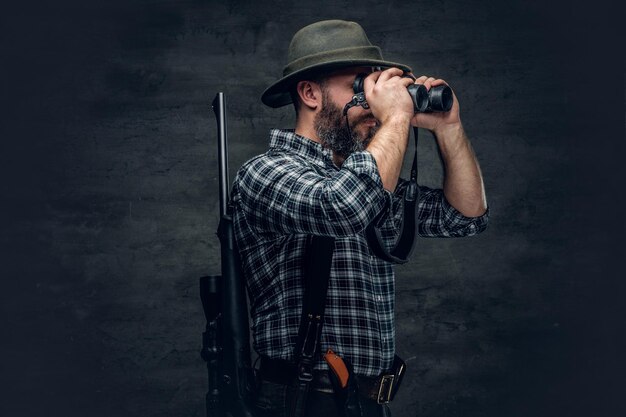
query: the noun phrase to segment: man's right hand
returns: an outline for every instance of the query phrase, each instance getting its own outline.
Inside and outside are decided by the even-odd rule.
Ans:
[[[376,161],[378,169],[384,188],[391,192],[395,190],[408,144],[409,130],[410,121],[414,114],[414,108],[412,100],[406,88],[414,82],[411,78],[402,78],[403,71],[396,68],[391,68],[381,72],[379,71],[371,74],[364,80],[364,92],[373,116],[380,122],[380,126],[366,150],[371,153]]]
[[[390,68],[386,70],[373,72],[364,79],[364,88],[365,96],[374,117],[383,125],[392,121],[409,123],[410,119],[414,116],[413,102],[406,88],[415,82],[410,78],[402,78],[403,71],[397,68]]]

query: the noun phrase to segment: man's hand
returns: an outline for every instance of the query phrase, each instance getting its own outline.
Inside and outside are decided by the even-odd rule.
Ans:
[[[366,98],[373,115],[383,125],[392,120],[408,123],[414,113],[412,100],[406,88],[413,83],[412,79],[402,77],[403,71],[397,68],[391,68],[384,71],[380,71],[374,72],[365,78],[363,87]]]
[[[406,88],[414,82],[409,78],[402,78],[403,71],[396,68],[391,68],[384,71],[371,73],[364,81],[364,91],[372,114],[380,123],[380,128],[371,141],[367,148],[376,161],[377,165],[384,188],[392,193],[395,189],[402,165],[404,155],[408,145],[409,122],[413,116],[413,103]]]
[[[458,129],[460,125],[460,112],[459,103],[456,96],[453,91],[453,104],[451,110],[448,112],[416,113],[411,119],[411,125],[417,127],[427,129],[431,131],[437,136],[445,134],[445,130]],[[422,84],[430,91],[431,88],[441,85],[449,85],[442,79],[437,79],[423,75],[415,80],[415,84]]]

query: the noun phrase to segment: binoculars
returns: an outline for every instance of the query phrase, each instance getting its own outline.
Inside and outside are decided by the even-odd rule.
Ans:
[[[407,89],[413,101],[415,113],[422,112],[448,112],[451,108],[453,104],[453,96],[451,88],[445,85],[433,87],[428,91],[424,85],[416,84],[411,84]],[[355,94],[365,98],[363,89],[364,83],[364,79],[369,75],[364,73],[357,75],[353,84],[353,89]],[[402,77],[415,79],[413,76],[406,74]],[[358,104],[363,106],[363,104],[367,105],[367,102]]]

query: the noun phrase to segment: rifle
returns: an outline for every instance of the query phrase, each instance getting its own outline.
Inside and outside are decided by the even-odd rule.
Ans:
[[[200,277],[200,295],[207,323],[203,338],[202,358],[207,362],[209,389],[206,395],[206,409],[207,417],[253,417],[249,404],[254,378],[251,362],[248,315],[245,294],[244,277],[238,252],[235,243],[232,214],[232,207],[229,195],[228,156],[225,99],[223,92],[219,92],[211,104],[217,120],[218,142],[220,218],[217,232],[221,248],[221,275]]]

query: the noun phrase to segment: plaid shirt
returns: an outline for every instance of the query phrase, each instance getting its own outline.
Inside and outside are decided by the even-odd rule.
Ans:
[[[352,153],[339,168],[332,162],[332,152],[313,141],[286,130],[272,130],[270,134],[270,150],[246,162],[238,172],[233,188],[235,234],[242,261],[250,299],[254,348],[261,355],[276,359],[291,360],[297,337],[302,306],[303,255],[306,249],[307,235],[314,234],[335,236],[335,245],[328,291],[321,345],[322,353],[331,348],[340,355],[349,359],[358,375],[377,376],[391,367],[395,350],[394,307],[394,273],[391,264],[376,257],[369,250],[363,229],[382,211],[386,211],[379,223],[387,244],[391,244],[397,235],[400,216],[398,192],[407,184],[401,181],[395,194],[384,191],[373,155],[366,151]],[[488,214],[475,218],[464,217],[445,200],[442,190],[420,187],[419,216],[420,220],[419,235],[427,237],[453,237],[477,234],[486,228]],[[327,369],[321,359],[316,365],[316,369]]]

